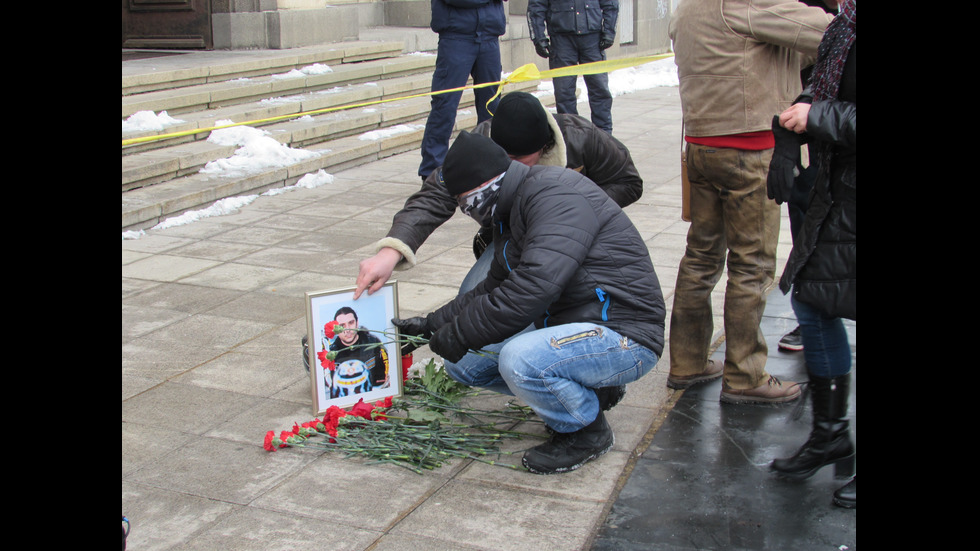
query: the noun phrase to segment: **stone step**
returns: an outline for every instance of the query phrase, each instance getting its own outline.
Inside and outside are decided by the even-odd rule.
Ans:
[[[349,84],[326,88],[317,87],[311,90],[302,90],[294,94],[262,97],[249,102],[173,115],[168,112],[171,117],[183,122],[170,125],[162,130],[124,132],[122,140],[127,140],[203,130],[189,135],[156,139],[152,141],[122,146],[123,157],[207,137],[207,129],[219,126],[219,122],[247,123],[251,126],[267,126],[308,113],[351,105],[383,101],[428,92],[431,85],[431,76],[423,71],[403,77],[369,79],[359,84]]]
[[[122,68],[122,96],[231,80],[241,78],[250,78],[282,73],[318,63],[332,66],[336,65],[396,57],[403,53],[404,43],[398,40],[382,39],[327,44],[281,50],[235,50],[197,51],[166,57],[166,63],[154,58],[128,62]]]
[[[316,157],[284,167],[271,169],[240,177],[209,176],[198,171],[152,185],[124,192],[122,198],[122,231],[149,228],[169,218],[190,210],[202,209],[221,199],[236,196],[258,194],[273,188],[291,186],[307,174],[323,170],[329,173],[350,168],[416,148],[420,146],[424,129],[424,117],[420,124],[406,132],[375,140],[366,140],[353,136],[322,142],[303,149],[318,153]],[[462,110],[457,118],[456,129],[473,127],[477,123],[475,112]]]
[[[435,55],[401,55],[400,57],[336,65],[318,64],[329,71],[318,74],[291,73],[287,72],[256,77],[241,77],[230,80],[192,85],[123,96],[121,102],[122,118],[126,118],[140,111],[166,111],[171,115],[230,106],[251,102],[260,99],[328,89],[346,85],[393,78],[432,70],[435,63]],[[317,64],[309,64],[301,68],[316,68]]]
[[[203,209],[226,197],[258,194],[274,188],[294,185],[302,176],[319,171],[335,172],[420,147],[429,108],[431,79],[436,55],[419,50],[434,49],[435,44],[422,43],[436,35],[417,28],[362,33],[371,38],[357,42],[282,50],[198,52],[123,63],[122,119],[140,111],[164,112],[181,122],[158,131],[125,132],[122,140],[183,132],[187,135],[122,146],[122,231],[145,229],[190,210]],[[207,163],[232,157],[240,146],[208,142],[209,130],[230,121],[262,129],[268,136],[293,149],[317,154],[287,167],[268,169],[237,177],[201,173]],[[465,91],[462,97],[454,133],[476,125],[473,92]],[[282,78],[293,69],[305,69],[317,63],[331,67],[329,72],[306,70],[300,78]],[[537,81],[506,85],[504,92],[536,89]],[[376,138],[365,133],[392,129],[397,125],[405,126]],[[541,100],[553,106],[552,96]],[[330,112],[305,115],[323,110]]]
[[[301,148],[332,140],[400,124],[423,123],[429,111],[429,96],[410,97],[428,92],[431,80],[427,74],[352,86],[332,93],[311,93],[270,103],[255,103],[230,109],[193,113],[186,116],[184,123],[167,128],[169,132],[212,128],[227,120],[242,122],[295,115],[280,122],[249,125],[266,131],[278,141],[292,148]],[[210,132],[204,131],[198,134],[168,140],[166,145],[156,142],[125,147],[122,160],[122,189],[126,191],[154,184],[198,170],[208,162],[229,156],[234,152],[235,147],[212,144],[206,140]],[[473,108],[473,93],[468,91],[463,94],[460,109]],[[533,89],[534,83],[507,84],[505,91]],[[345,105],[360,106],[317,115],[300,115],[318,110],[340,108]],[[129,154],[125,150],[145,147],[140,151]]]
[[[231,177],[202,174],[200,170],[207,162],[232,155],[238,146],[221,146],[205,141],[198,141],[144,154],[148,162],[140,167],[127,167],[124,159],[123,173],[142,171],[141,178],[146,182],[155,180],[152,184],[124,191],[122,198],[122,231],[147,229],[169,218],[191,210],[203,209],[221,199],[234,196],[258,194],[273,188],[291,186],[307,174],[321,170],[329,173],[347,169],[420,147],[429,106],[429,97],[422,97],[398,101],[378,107],[376,112],[364,113],[360,110],[345,111],[333,116],[329,122],[293,121],[268,134],[282,144],[292,140],[301,140],[303,133],[312,134],[334,125],[341,125],[345,119],[354,126],[361,124],[350,120],[362,118],[379,121],[375,130],[389,129],[396,125],[406,125],[405,131],[378,139],[365,139],[364,131],[339,138],[330,136],[325,139],[308,138],[312,141],[296,149],[316,152],[318,156],[286,167],[275,168],[244,176]],[[464,93],[453,134],[462,129],[471,130],[477,122],[471,93]],[[522,83],[521,87],[508,84],[503,93],[519,89],[532,91],[535,83]],[[550,94],[540,98],[545,105],[553,106],[554,98]],[[148,161],[155,157],[158,162],[152,165]]]

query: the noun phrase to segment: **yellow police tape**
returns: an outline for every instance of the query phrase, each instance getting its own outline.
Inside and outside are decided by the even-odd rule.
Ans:
[[[581,64],[543,71],[539,71],[534,64],[527,64],[518,68],[500,81],[460,87],[413,95],[321,109],[262,119],[150,136],[122,140],[122,146],[130,145],[202,133],[231,127],[267,123],[305,116],[362,107],[415,98],[499,85],[496,93],[488,102],[487,107],[501,93],[501,89],[505,84],[559,77],[598,74],[637,66],[673,56],[673,52],[657,55],[609,60]]]

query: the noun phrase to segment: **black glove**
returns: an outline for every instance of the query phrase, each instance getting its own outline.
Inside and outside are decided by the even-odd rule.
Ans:
[[[605,50],[611,47],[614,43],[614,37],[604,36],[600,38],[599,46],[600,50]]]
[[[465,356],[468,351],[468,347],[462,344],[458,336],[456,329],[456,321],[446,324],[437,330],[429,342],[430,350],[443,358],[443,359],[452,363],[456,363]]]
[[[542,38],[534,41],[534,46],[537,53],[540,57],[547,58],[551,58],[550,44],[550,40],[546,38]]]
[[[398,330],[399,334],[405,338],[409,338],[416,337],[427,340],[431,338],[432,334],[425,317],[414,317],[405,319],[394,318],[391,320]],[[405,355],[410,353],[419,347],[421,343],[410,341],[401,344],[401,354]]]
[[[482,228],[475,236],[473,242],[473,253],[478,261],[487,248],[492,243],[493,235],[493,230],[491,226],[486,228]]]
[[[775,139],[775,144],[767,178],[767,196],[778,204],[789,201],[793,188],[795,178],[802,172],[801,157],[801,146],[806,142],[806,138],[802,135],[786,129],[779,125],[779,115],[773,117],[772,127]]]

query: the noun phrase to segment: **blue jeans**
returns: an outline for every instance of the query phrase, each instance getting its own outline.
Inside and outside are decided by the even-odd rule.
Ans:
[[[791,296],[791,303],[800,325],[803,342],[803,349],[806,366],[810,375],[826,378],[836,377],[850,373],[852,357],[847,335],[842,319],[828,317],[807,304]]]
[[[530,327],[498,344],[487,346],[482,350],[498,354],[469,353],[457,363],[445,362],[446,372],[459,383],[515,396],[531,408],[546,424],[557,432],[566,433],[580,430],[595,420],[599,412],[598,398],[593,389],[626,384],[637,380],[655,366],[659,359],[654,352],[606,327],[590,323],[572,323],[539,329]]]
[[[484,252],[467,274],[460,286],[459,294],[462,294],[470,290],[486,278],[493,260],[494,252],[494,247],[492,243],[484,250]]]

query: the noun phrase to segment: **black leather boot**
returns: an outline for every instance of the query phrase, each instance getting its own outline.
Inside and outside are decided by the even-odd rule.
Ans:
[[[789,479],[798,480],[809,478],[821,468],[831,464],[835,464],[835,477],[844,478],[854,476],[855,452],[849,433],[849,422],[846,417],[849,393],[850,373],[839,377],[829,378],[810,376],[810,391],[813,407],[813,426],[809,439],[792,457],[774,460],[769,468],[779,475]]]
[[[834,492],[833,503],[838,506],[850,509],[856,508],[856,475],[849,483]]]
[[[572,471],[579,468],[587,462],[604,454],[611,448],[614,442],[614,435],[601,409],[596,418],[590,425],[571,433],[560,433],[552,431],[549,441],[527,450],[523,456],[522,463],[531,472],[537,474],[552,474]]]

